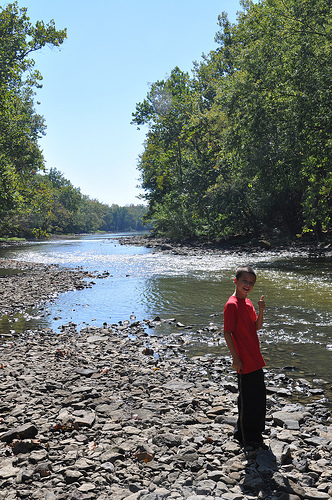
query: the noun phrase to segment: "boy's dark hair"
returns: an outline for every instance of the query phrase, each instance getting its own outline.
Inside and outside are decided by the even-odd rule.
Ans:
[[[247,273],[254,275],[256,281],[256,273],[252,267],[250,266],[242,266],[237,269],[236,274],[235,276],[237,280],[241,277],[242,274]]]

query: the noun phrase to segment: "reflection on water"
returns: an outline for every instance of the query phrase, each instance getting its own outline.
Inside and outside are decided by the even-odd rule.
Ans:
[[[191,341],[191,354],[204,354],[215,351],[223,355],[228,354],[221,332],[223,306],[233,291],[233,278],[236,267],[244,263],[254,265],[259,277],[250,298],[256,306],[261,294],[265,295],[266,304],[264,327],[260,333],[262,347],[268,366],[280,368],[293,365],[295,372],[302,375],[325,378],[331,383],[332,373],[331,257],[320,257],[294,254],[290,252],[253,252],[249,254],[226,252],[222,254],[209,253],[198,256],[175,255],[157,252],[147,248],[123,246],[118,243],[115,235],[90,235],[70,239],[31,244],[0,250],[0,257],[71,267],[81,266],[88,271],[102,273],[107,270],[111,275],[103,279],[96,279],[92,288],[62,294],[54,303],[50,303],[41,309],[11,318],[4,317],[0,323],[0,333],[19,332],[27,328],[50,327],[56,330],[70,321],[81,327],[87,324],[102,325],[105,321],[109,324],[128,319],[134,311],[138,320],[151,319],[158,315],[164,318],[172,318],[191,327],[184,331]],[[182,332],[173,324],[164,323],[153,332],[161,335],[165,332]],[[216,326],[212,333],[205,330],[197,332],[210,324]]]

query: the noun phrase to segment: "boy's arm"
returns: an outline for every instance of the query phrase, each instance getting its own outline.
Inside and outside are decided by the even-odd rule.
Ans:
[[[256,330],[260,330],[262,328],[263,320],[263,313],[266,304],[264,300],[264,295],[262,295],[260,301],[258,302],[259,310],[258,316],[256,322]]]
[[[232,332],[230,331],[225,331],[224,333],[224,337],[229,350],[231,354],[233,359],[233,363],[232,365],[235,370],[236,370],[239,374],[242,369],[242,362],[238,355],[233,342],[232,336]]]

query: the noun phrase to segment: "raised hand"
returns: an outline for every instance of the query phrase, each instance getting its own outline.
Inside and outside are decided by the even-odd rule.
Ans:
[[[262,295],[258,303],[259,308],[260,310],[264,310],[266,305],[266,304],[264,300],[264,295]]]

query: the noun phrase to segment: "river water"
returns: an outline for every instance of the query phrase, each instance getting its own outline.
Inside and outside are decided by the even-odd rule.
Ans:
[[[56,301],[36,310],[29,311],[9,320],[6,316],[0,320],[0,333],[19,333],[27,329],[47,327],[57,330],[71,321],[80,329],[88,324],[100,326],[104,323],[112,324],[129,319],[133,314],[139,320],[156,318],[174,319],[188,328],[177,327],[174,323],[166,322],[153,329],[152,333],[159,335],[172,332],[184,334],[188,342],[189,355],[228,355],[222,332],[222,312],[224,304],[234,291],[233,276],[238,265],[249,264],[255,267],[258,277],[250,298],[255,306],[263,293],[267,304],[264,317],[264,327],[259,334],[263,353],[268,368],[289,370],[297,376],[311,379],[322,378],[332,383],[332,303],[331,296],[332,258],[288,251],[255,251],[248,253],[229,252],[194,256],[174,255],[142,247],[119,245],[117,237],[125,235],[104,234],[79,236],[74,238],[32,243],[0,250],[0,257],[76,268],[80,266],[92,273],[108,271],[110,276],[103,279],[95,279],[93,287],[83,290],[63,293]],[[206,326],[215,327],[213,332],[207,331]]]

